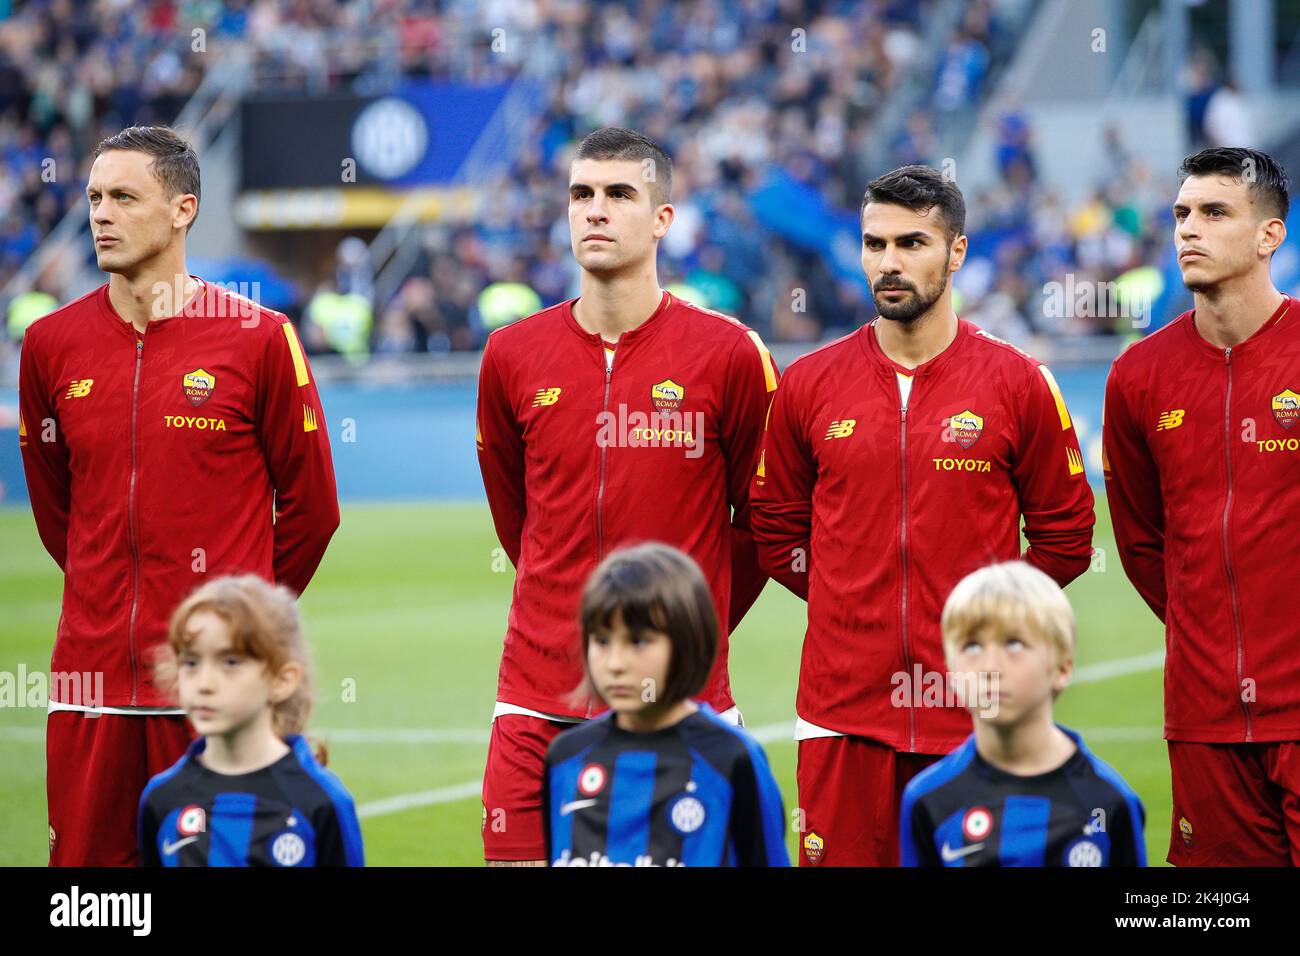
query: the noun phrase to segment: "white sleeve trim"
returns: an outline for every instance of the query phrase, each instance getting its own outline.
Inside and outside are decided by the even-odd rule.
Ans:
[[[507,714],[514,714],[534,717],[551,721],[576,724],[585,722],[585,718],[580,718],[564,715],[549,714],[501,701],[496,701],[492,716],[493,722],[499,716]],[[722,719],[735,726],[743,727],[743,718],[737,706],[733,706],[717,715]]]
[[[801,740],[829,737],[846,736],[845,734],[813,724],[796,715],[794,734],[794,740]]]
[[[98,715],[154,716],[159,715],[186,716],[186,711],[181,708],[130,706],[106,706],[98,707],[86,705],[69,704],[50,700],[47,707],[47,714],[59,711],[70,711]]]
[[[498,700],[495,704],[492,716],[493,722],[499,716],[507,714],[515,714],[534,717],[551,721],[576,724],[584,722],[585,719],[568,715],[560,715],[550,714],[526,708]]]

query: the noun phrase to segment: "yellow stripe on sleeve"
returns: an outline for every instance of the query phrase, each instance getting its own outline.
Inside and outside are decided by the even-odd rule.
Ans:
[[[300,387],[309,383],[309,374],[303,353],[298,339],[291,323],[285,322],[282,326],[291,354],[296,375],[296,384]]]
[[[1056,406],[1061,422],[1062,430],[1068,430],[1073,426],[1062,394],[1054,377],[1046,365],[1038,365],[1039,369],[1047,383],[1055,400]]]
[[[749,329],[747,333],[758,351],[762,362],[765,378],[766,390],[770,392],[776,389],[777,383],[770,353],[765,346],[757,332]]]

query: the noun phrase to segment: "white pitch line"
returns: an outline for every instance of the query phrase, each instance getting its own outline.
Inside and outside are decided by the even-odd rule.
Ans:
[[[490,737],[490,730],[475,728],[446,729],[436,728],[361,728],[343,729],[309,728],[308,737],[321,737],[327,744],[340,743],[409,743],[420,744],[443,743],[486,744]],[[44,742],[46,733],[44,726],[0,727],[0,740],[23,742]]]
[[[487,743],[491,731],[484,729],[397,728],[393,729],[322,729],[311,731],[331,743]],[[361,804],[357,809],[358,817],[365,818],[390,814],[416,808],[459,801],[481,795],[481,779],[476,779],[447,787],[398,795]],[[1076,669],[1072,684],[1094,683],[1118,677],[1162,668],[1165,654],[1161,651],[1101,662]],[[1143,727],[1099,727],[1082,732],[1086,739],[1109,742],[1131,742],[1162,739],[1160,729]],[[790,741],[793,736],[794,721],[782,721],[769,724],[746,728],[755,739],[764,744]],[[0,740],[39,742],[45,739],[45,727],[0,727]]]
[[[362,805],[358,810],[359,816],[369,817],[470,798],[481,794],[481,780],[473,780],[460,784],[434,790],[402,795]],[[1077,669],[1072,682],[1077,684],[1098,682],[1115,677],[1163,668],[1164,650],[1156,652],[1102,662]],[[1158,728],[1133,727],[1111,727],[1080,731],[1086,739],[1113,742],[1162,739]],[[745,729],[761,743],[789,741],[793,737],[794,721],[783,721]]]
[[[1097,682],[1119,677],[1163,668],[1165,657],[1164,649],[1141,655],[1105,661],[1076,668],[1071,684],[1076,684]]]
[[[489,741],[491,730],[483,728],[345,728],[339,729],[313,728],[310,733],[324,738],[327,743],[407,743],[414,744],[447,743],[480,744]],[[1163,666],[1165,653],[1161,650],[1141,655],[1111,660],[1083,666],[1076,669],[1072,684],[1087,684],[1159,669]],[[21,727],[0,727],[0,740],[20,742],[44,742],[45,726],[25,726]],[[793,733],[793,722],[782,722],[748,729],[761,744],[790,738]]]
[[[490,738],[490,729],[440,729],[436,728],[354,729],[313,729],[308,730],[308,736],[319,736],[329,744],[338,743],[487,743]]]
[[[359,819],[399,812],[413,808],[458,801],[481,795],[482,779],[477,779],[463,783],[432,790],[399,795],[362,804],[356,808]]]
[[[46,735],[44,726],[32,727],[0,727],[0,740],[20,742],[38,742],[43,743]]]

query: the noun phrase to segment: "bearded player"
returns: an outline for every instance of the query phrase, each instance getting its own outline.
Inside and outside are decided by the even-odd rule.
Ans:
[[[683,549],[702,568],[716,605],[722,640],[701,698],[732,723],[742,722],[729,687],[726,637],[756,599],[767,578],[759,571],[749,525],[749,485],[777,372],[758,335],[730,317],[683,302],[659,287],[656,262],[658,245],[673,222],[671,161],[655,143],[630,129],[608,128],[591,133],[580,145],[570,167],[569,220],[573,253],[581,269],[580,295],[490,334],[482,359],[478,401],[478,452],[497,537],[517,572],[507,626],[483,788],[484,857],[490,864],[543,865],[545,854],[541,792],[544,758],[554,736],[596,713],[597,704],[572,699],[583,676],[578,616],[582,587],[600,560],[618,547],[651,539]],[[583,796],[594,797],[612,776],[612,768],[588,768]],[[652,701],[654,686],[635,689]]]
[[[983,565],[1021,557],[1064,586],[1089,567],[1094,506],[1072,421],[1053,375],[1040,362],[961,319],[953,312],[951,279],[966,257],[965,204],[956,185],[928,167],[907,165],[869,184],[860,211],[863,265],[880,316],[865,327],[791,363],[774,398],[753,491],[754,528],[763,570],[809,602],[796,706],[801,865],[897,865],[900,793],[914,775],[964,741],[970,717],[948,692],[939,616],[956,582]],[[1021,520],[1030,546],[1020,554]]]
[[[1172,776],[1173,809],[1168,862],[1194,866],[1300,866],[1300,609],[1291,575],[1300,553],[1300,307],[1271,283],[1269,263],[1286,236],[1288,176],[1271,156],[1251,148],[1210,148],[1185,158],[1173,211],[1178,262],[1195,307],[1123,353],[1113,364],[1107,385],[1103,439],[1108,500],[1123,566],[1134,586],[1166,627],[1165,730]]]

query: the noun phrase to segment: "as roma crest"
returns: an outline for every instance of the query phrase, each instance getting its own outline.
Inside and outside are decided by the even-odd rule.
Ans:
[[[1300,417],[1300,394],[1288,388],[1272,398],[1271,403],[1272,412],[1279,425],[1286,429],[1291,429]]]
[[[964,449],[969,449],[981,436],[984,422],[982,417],[967,409],[961,413],[951,416],[949,420],[949,427],[951,431],[952,439]]]
[[[215,376],[200,368],[183,375],[183,393],[192,406],[199,406],[209,399],[215,387]]]
[[[652,401],[655,407],[661,410],[676,410],[680,408],[684,395],[684,387],[669,379],[652,386]]]
[[[802,843],[806,858],[810,865],[818,865],[822,860],[825,850],[825,840],[813,830],[804,836]]]

